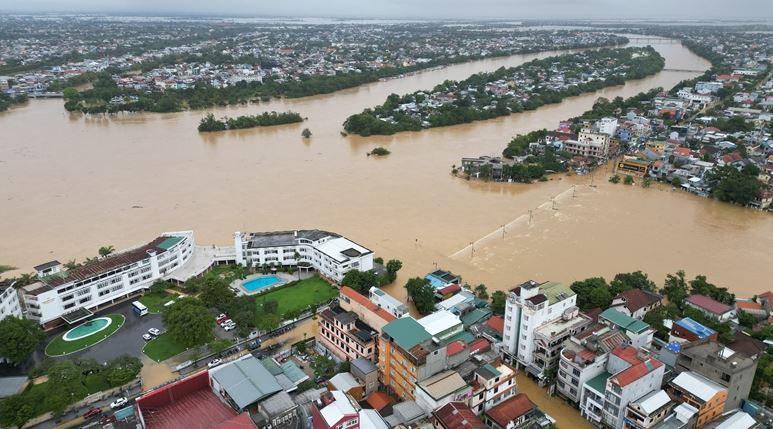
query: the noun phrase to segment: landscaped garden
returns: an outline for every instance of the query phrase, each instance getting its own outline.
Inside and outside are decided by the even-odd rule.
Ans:
[[[163,361],[186,351],[186,347],[180,344],[168,333],[164,333],[147,343],[143,349],[143,353],[154,361],[159,362]]]
[[[117,331],[123,324],[125,320],[125,316],[118,314],[110,314],[91,320],[87,321],[55,337],[47,346],[45,352],[49,356],[60,356],[70,354],[90,347],[102,341]]]
[[[261,313],[261,305],[263,301],[276,301],[278,305],[275,313],[282,315],[297,313],[311,306],[327,302],[336,297],[339,293],[337,289],[318,277],[313,277],[301,281],[290,283],[283,287],[256,296],[255,299],[258,306],[258,313]]]
[[[160,314],[164,308],[164,304],[174,300],[179,297],[174,294],[170,294],[163,291],[159,292],[151,292],[141,297],[139,301],[147,307],[150,313]]]

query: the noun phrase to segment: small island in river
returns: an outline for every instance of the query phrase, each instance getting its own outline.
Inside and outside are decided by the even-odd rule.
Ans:
[[[212,113],[207,114],[199,123],[198,128],[198,132],[207,132],[220,131],[278,125],[302,122],[304,120],[302,116],[295,112],[286,112],[278,113],[274,111],[270,112],[265,112],[259,115],[245,115],[234,118],[224,117],[220,119],[216,119]]]

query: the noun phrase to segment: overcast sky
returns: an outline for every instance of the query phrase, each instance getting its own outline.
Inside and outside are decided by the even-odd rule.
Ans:
[[[119,13],[128,14],[285,16],[404,18],[504,18],[508,19],[529,18],[561,19],[612,18],[666,19],[727,19],[750,18],[773,21],[773,0],[522,0],[217,0],[213,1],[195,0],[0,0],[0,11]]]

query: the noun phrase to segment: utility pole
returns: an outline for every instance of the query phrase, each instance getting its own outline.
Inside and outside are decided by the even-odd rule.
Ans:
[[[531,209],[529,209],[529,224],[533,223],[532,222],[533,216],[533,210]]]
[[[502,238],[504,241],[505,235],[505,226],[503,223],[502,228]]]
[[[474,257],[474,253],[475,251],[474,246],[474,242],[470,242],[471,250],[471,257]]]

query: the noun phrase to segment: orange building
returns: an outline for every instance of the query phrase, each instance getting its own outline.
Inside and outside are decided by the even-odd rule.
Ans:
[[[727,398],[727,390],[723,387],[704,377],[691,371],[687,371],[680,374],[668,384],[665,390],[675,401],[688,404],[698,409],[696,427],[702,427],[720,416],[723,412]]]

